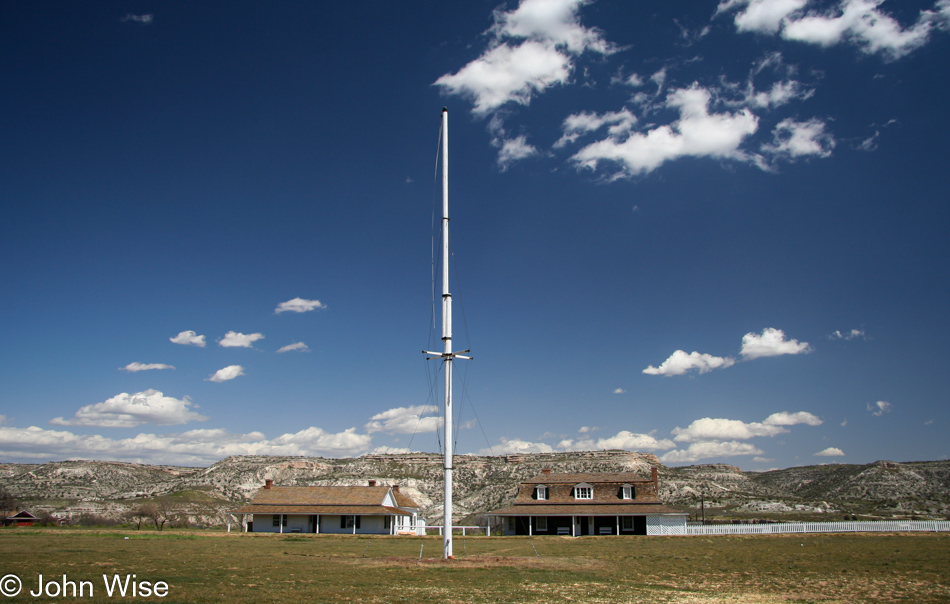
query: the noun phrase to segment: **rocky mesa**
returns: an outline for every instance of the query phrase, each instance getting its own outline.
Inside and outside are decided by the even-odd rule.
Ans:
[[[633,472],[649,477],[651,467],[658,466],[662,500],[692,514],[725,520],[760,518],[814,518],[841,519],[842,514],[863,517],[913,517],[944,518],[950,515],[950,461],[904,462],[881,461],[865,465],[842,464],[800,467],[764,472],[745,472],[732,465],[710,464],[672,468],[662,465],[654,454],[621,451],[582,452],[496,456],[456,456],[455,463],[456,522],[483,522],[479,515],[509,503],[514,498],[519,482],[550,468],[556,472]],[[27,507],[65,517],[87,514],[116,518],[141,501],[158,499],[174,502],[181,514],[200,524],[225,523],[228,510],[249,499],[268,477],[280,485],[357,485],[373,478],[383,484],[397,484],[419,503],[429,524],[441,522],[442,457],[434,453],[370,455],[346,459],[254,456],[229,457],[206,468],[149,465],[103,461],[69,461],[40,464],[0,464],[0,487]]]

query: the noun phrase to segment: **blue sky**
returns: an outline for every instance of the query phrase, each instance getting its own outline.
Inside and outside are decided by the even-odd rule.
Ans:
[[[433,247],[438,245],[439,182],[435,179],[440,109],[449,107],[455,348],[471,348],[475,360],[458,362],[458,453],[497,453],[617,448],[656,453],[666,465],[724,462],[755,470],[821,463],[943,459],[948,457],[947,303],[950,286],[946,163],[950,154],[950,0],[744,0],[661,2],[542,0],[468,2],[444,11],[439,3],[142,2],[7,2],[0,6],[0,170],[3,344],[0,348],[0,460],[30,463],[81,457],[202,466],[234,454],[353,456],[369,452],[438,451],[438,371],[419,351],[433,348]]]

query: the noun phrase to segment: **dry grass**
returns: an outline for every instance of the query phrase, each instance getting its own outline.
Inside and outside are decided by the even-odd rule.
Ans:
[[[922,534],[880,535],[804,535],[661,538],[657,537],[523,538],[456,537],[454,561],[442,561],[440,538],[249,534],[196,531],[153,532],[59,529],[0,529],[0,577],[12,572],[23,579],[25,591],[36,588],[37,576],[94,581],[97,599],[104,599],[101,575],[135,573],[138,579],[168,581],[171,590],[165,602],[294,602],[425,603],[429,602],[492,603],[582,602],[599,603],[731,603],[754,604],[778,602],[950,602],[950,535]],[[22,595],[13,601],[43,601]]]

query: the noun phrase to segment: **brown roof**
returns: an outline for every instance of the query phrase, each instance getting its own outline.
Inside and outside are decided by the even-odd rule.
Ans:
[[[543,481],[522,483],[514,504],[535,505],[572,504],[588,505],[609,504],[623,504],[658,503],[659,499],[654,489],[652,481],[609,480],[577,480],[573,478],[580,476],[590,477],[590,475],[568,475],[573,479],[562,481]],[[584,483],[592,486],[592,499],[586,500],[575,499],[574,486]],[[625,485],[632,485],[634,489],[634,499],[630,500],[621,499],[621,488]],[[548,486],[548,500],[536,500],[536,486]]]
[[[409,515],[405,510],[381,505],[376,506],[370,505],[258,505],[250,504],[229,512],[233,514],[276,514],[299,515],[315,515],[320,514],[333,515]]]
[[[533,505],[516,505],[492,511],[487,515],[498,516],[616,516],[668,514],[687,515],[683,513],[658,502],[654,504],[617,504],[613,505],[565,504],[549,504],[541,506]]]
[[[382,506],[386,495],[391,488],[387,486],[314,486],[279,487],[274,486],[270,488],[260,488],[248,505],[253,506],[267,505],[290,506]],[[409,507],[418,507],[410,498],[401,493],[394,493],[397,505]]]
[[[643,476],[635,473],[577,473],[571,474],[567,473],[563,474],[557,473],[543,473],[535,477],[525,481],[521,484],[558,484],[567,483],[574,484],[585,482],[592,484],[605,483],[633,484],[640,483],[652,483],[652,478]]]
[[[419,506],[414,501],[403,493],[398,489],[394,488],[393,493],[396,503],[400,507],[416,508]]]

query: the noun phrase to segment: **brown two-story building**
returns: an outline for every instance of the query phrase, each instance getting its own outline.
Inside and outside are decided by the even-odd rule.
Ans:
[[[538,476],[522,483],[513,505],[490,512],[489,516],[501,518],[504,535],[666,535],[685,534],[687,514],[666,506],[660,500],[657,468],[653,467],[650,478],[644,478],[634,473],[574,474],[554,474],[547,468]]]

